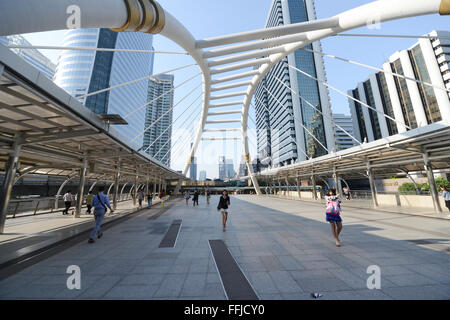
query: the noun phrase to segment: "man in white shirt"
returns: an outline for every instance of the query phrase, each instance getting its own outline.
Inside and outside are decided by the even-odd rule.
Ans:
[[[65,205],[65,210],[63,211],[63,215],[68,214],[69,212],[69,210],[72,204],[73,198],[72,193],[71,195],[71,190],[69,190],[64,194],[63,198]]]

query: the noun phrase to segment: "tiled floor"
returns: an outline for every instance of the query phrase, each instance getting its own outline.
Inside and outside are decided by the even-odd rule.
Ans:
[[[207,241],[213,239],[223,239],[260,299],[311,299],[311,292],[322,292],[322,299],[450,299],[450,221],[382,212],[365,209],[344,208],[343,215],[342,247],[338,248],[334,245],[329,226],[324,220],[324,208],[319,204],[256,196],[232,196],[227,232],[222,232],[220,215],[215,208],[218,198],[212,197],[209,207],[201,196],[199,207],[186,207],[181,200],[157,219],[151,219],[152,211],[126,221],[106,231],[104,237],[94,244],[80,243],[0,282],[0,298],[7,299],[227,299]],[[182,219],[182,225],[175,248],[159,248],[160,243],[174,219]],[[69,265],[78,265],[81,270],[81,290],[69,290],[66,285],[67,277],[66,270]],[[381,271],[381,289],[368,290],[366,267],[378,265]]]

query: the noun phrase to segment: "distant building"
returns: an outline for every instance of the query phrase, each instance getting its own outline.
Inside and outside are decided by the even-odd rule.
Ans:
[[[171,143],[172,129],[170,126],[172,123],[173,114],[172,110],[174,97],[173,86],[174,88],[174,75],[162,74],[155,77],[149,81],[148,94],[147,100],[150,104],[146,106],[145,124],[145,128],[150,128],[145,131],[143,143],[143,150],[165,164],[167,162],[170,167],[171,155]],[[161,98],[157,99],[160,95],[165,95]]]
[[[199,180],[201,181],[205,181],[207,180],[206,176],[207,178],[207,172],[203,170],[201,172],[200,170],[199,176]]]
[[[55,83],[77,99],[90,93],[138,79],[149,77],[153,72],[154,53],[149,53],[64,50],[59,58],[58,64],[55,75]],[[131,141],[135,138],[134,146],[137,150],[143,146],[143,136],[146,108],[137,109],[146,104],[149,83],[148,79],[101,93],[79,99],[87,107],[95,113],[100,114],[120,114],[129,124],[116,127],[119,132]],[[67,31],[62,45],[66,47],[79,47],[148,50],[152,50],[153,38],[151,34],[136,32],[117,32],[104,28],[91,28],[89,29],[72,29]]]
[[[349,101],[353,122],[355,137],[362,142],[369,142],[395,134],[404,132],[408,130],[406,126],[413,129],[443,120],[450,121],[450,93],[437,87],[450,89],[450,32],[446,31],[434,31],[427,35],[432,39],[422,38],[410,48],[393,54],[383,66],[384,72],[379,72],[371,75],[368,80],[358,84],[357,88],[349,91],[349,95],[372,107],[372,110],[351,99]],[[419,80],[426,83],[432,83],[435,87],[426,85],[407,79],[393,75],[392,72],[408,78]],[[395,122],[385,117],[384,114],[396,120]]]
[[[352,117],[342,114],[333,114],[333,120],[335,124],[342,128],[335,126],[335,131],[336,147],[337,151],[338,151],[350,148],[356,145],[356,141],[347,134],[354,136],[353,128],[353,124]],[[341,130],[344,129],[345,131]]]
[[[189,169],[190,173],[189,176],[191,180],[197,180],[197,158],[195,157],[193,157],[192,162],[190,165]],[[191,143],[191,148],[192,150],[193,143]]]
[[[238,175],[241,177],[247,176],[248,174],[248,170],[247,165],[245,161],[245,157],[243,156],[242,155],[241,161],[239,167]]]
[[[219,179],[222,180],[234,178],[235,174],[233,160],[231,159],[226,159],[226,158],[222,156],[220,157],[219,158]]]
[[[56,68],[56,65],[51,62],[51,60],[44,56],[42,53],[35,49],[10,49],[14,52],[19,56],[32,65],[45,75],[45,76],[51,80],[53,80]],[[31,46],[32,44],[27,41],[23,36],[19,35],[13,35],[11,36],[0,36],[0,44],[7,46],[9,45],[24,46]]]

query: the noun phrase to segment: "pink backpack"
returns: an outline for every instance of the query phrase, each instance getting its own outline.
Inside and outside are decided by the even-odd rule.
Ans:
[[[327,202],[326,213],[333,215],[339,215],[340,213],[340,205],[338,200],[336,198],[335,200],[331,200]]]

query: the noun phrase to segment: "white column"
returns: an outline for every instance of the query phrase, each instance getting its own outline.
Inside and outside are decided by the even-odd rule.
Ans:
[[[359,126],[358,118],[356,110],[356,106],[355,101],[349,98],[348,100],[350,109],[353,126],[354,137],[361,143],[362,143],[361,130]],[[352,90],[350,90],[347,92],[349,96],[353,96],[353,94]]]
[[[431,83],[435,86],[445,88],[445,85],[441,71],[435,55],[434,50],[429,39],[420,39],[419,42],[424,58],[425,62],[430,78]],[[435,88],[433,88],[439,108],[441,115],[442,119],[448,123],[450,123],[450,101],[449,97],[448,92]]]
[[[370,82],[372,89],[376,106],[377,111],[378,111],[377,115],[380,127],[382,138],[389,136],[388,126],[387,125],[387,121],[391,121],[382,115],[385,114],[383,105],[383,101],[381,97],[380,90],[377,79],[376,74],[372,74],[370,77]]]
[[[417,83],[411,80],[406,80],[407,86],[414,112],[418,128],[424,126],[428,124],[426,116]],[[411,78],[415,78],[414,70],[413,69],[408,52],[405,50],[400,52],[400,59],[405,76]]]
[[[383,70],[385,71],[385,75],[388,89],[390,97],[394,115],[396,122],[398,133],[402,133],[407,131],[407,128],[403,125],[405,122],[403,115],[400,99],[398,95],[398,91],[396,86],[394,76],[390,73],[392,73],[391,64],[387,62],[383,64]]]
[[[369,110],[370,109],[365,106],[361,105],[362,113],[364,117],[364,119],[367,135],[368,142],[375,141],[374,137],[372,124],[370,120],[370,115]],[[363,83],[359,83],[358,86],[358,90],[360,99],[358,99],[366,104],[368,104],[367,101],[364,88]]]

